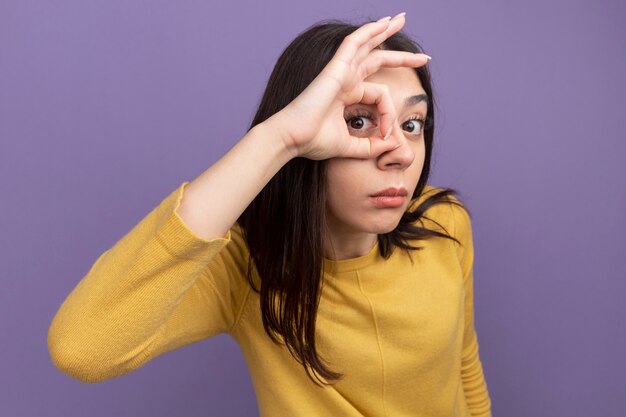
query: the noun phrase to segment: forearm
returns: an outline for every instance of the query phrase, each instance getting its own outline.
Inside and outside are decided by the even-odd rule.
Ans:
[[[180,186],[165,199],[110,248],[102,254],[65,300],[50,325],[48,336],[49,351],[56,366],[69,375],[86,382],[98,382],[129,372],[164,351],[190,342],[214,329],[213,334],[229,326],[221,314],[212,313],[218,307],[220,298],[213,295],[206,279],[207,265],[227,243],[227,239],[217,239],[211,242],[205,242],[189,232],[173,212],[183,194]],[[184,318],[180,313],[172,317],[179,305],[185,299]]]
[[[276,173],[291,159],[293,154],[284,144],[273,117],[251,129],[231,150],[187,185],[183,198],[177,212],[189,228],[200,237],[208,240],[224,236],[244,210]]]
[[[183,189],[171,194],[95,262],[87,274],[67,298],[55,316],[49,330],[49,349],[55,364],[65,372],[83,381],[96,382],[131,371],[165,350],[223,331],[231,324],[233,318],[227,320],[222,311],[231,312],[231,307],[220,308],[214,288],[205,281],[198,282],[198,278],[206,272],[207,264],[226,243],[223,237],[242,211],[269,180],[290,158],[289,153],[278,144],[283,140],[276,129],[264,124],[252,130],[227,154]],[[186,316],[171,316],[183,298],[187,301]],[[220,281],[228,286],[227,271],[222,271]],[[165,326],[169,320],[178,320],[175,325]],[[178,217],[171,216],[183,207]],[[228,294],[230,290],[226,287],[221,293]]]
[[[481,417],[491,417],[491,401],[485,379],[483,370],[478,351],[478,343],[476,340],[472,345],[466,348],[463,360],[461,372],[463,386],[467,404],[471,411],[472,416]]]

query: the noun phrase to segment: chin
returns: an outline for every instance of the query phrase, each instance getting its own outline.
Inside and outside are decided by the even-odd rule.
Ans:
[[[392,231],[397,227],[400,222],[401,217],[390,219],[377,219],[368,225],[364,225],[364,227],[368,233],[384,234],[388,233]]]

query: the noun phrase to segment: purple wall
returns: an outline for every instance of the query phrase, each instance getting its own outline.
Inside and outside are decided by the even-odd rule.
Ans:
[[[0,238],[2,268],[0,298],[0,416],[236,416],[257,414],[254,393],[238,346],[224,335],[167,354],[129,375],[94,385],[82,384],[60,373],[50,362],[46,341],[48,326],[60,304],[100,254],[124,234],[181,182],[195,178],[245,133],[276,57],[297,33],[318,20],[332,17],[359,21],[407,11],[407,32],[417,38],[431,56],[439,107],[439,126],[432,184],[459,188],[474,216],[476,316],[482,358],[496,416],[623,417],[625,360],[626,226],[626,126],[623,101],[626,94],[626,5],[617,1],[494,2],[339,1],[291,2],[223,2],[219,5],[197,1],[49,1],[3,0],[0,4]]]

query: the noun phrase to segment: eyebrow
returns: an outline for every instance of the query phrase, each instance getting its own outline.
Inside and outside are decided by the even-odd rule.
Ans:
[[[405,107],[407,107],[415,105],[423,101],[427,102],[428,104],[428,95],[426,94],[419,94],[407,98],[405,101]]]

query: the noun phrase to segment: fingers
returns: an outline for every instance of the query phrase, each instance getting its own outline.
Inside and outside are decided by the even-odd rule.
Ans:
[[[364,91],[363,96],[359,103],[372,105],[376,105],[379,116],[380,139],[385,139],[396,118],[396,110],[390,95],[388,89],[385,85],[375,83],[365,82],[363,83]]]
[[[375,158],[382,154],[393,150],[400,146],[399,142],[390,140],[386,141],[378,138],[363,138],[351,137],[351,143],[345,151],[336,157],[341,157],[363,159]]]
[[[358,59],[357,64],[366,57],[369,52],[398,30],[404,25],[404,14],[400,14],[392,19],[382,19],[376,22],[367,23],[356,30],[346,37],[335,54],[335,58],[351,64],[356,57]]]
[[[368,55],[372,51],[403,27],[406,21],[404,12],[390,20],[389,25],[385,31],[373,37],[364,45],[359,48],[354,58],[354,63],[360,64]]]
[[[389,25],[390,21],[386,20],[382,20],[384,21],[372,22],[364,25],[346,37],[341,44],[336,52],[334,57],[348,63],[351,63],[355,57],[359,49],[373,37],[385,31]]]
[[[380,50],[376,50],[371,52],[362,65],[362,75],[364,79],[373,74],[383,67],[395,68],[398,67],[419,67],[425,65],[431,58],[424,54],[417,54],[410,52],[402,51]]]
[[[345,157],[365,159],[376,157],[381,154],[392,150],[399,146],[397,140],[391,137],[387,140],[383,139],[386,133],[390,131],[395,122],[396,116],[396,112],[387,87],[381,84],[364,82],[364,93],[360,103],[376,106],[379,117],[380,134],[367,137],[359,137],[351,136],[351,140],[349,145],[339,157]]]

